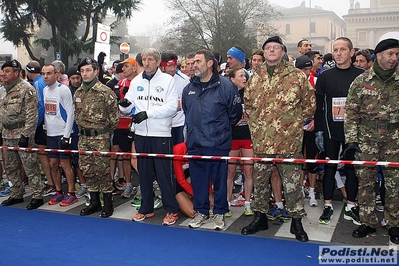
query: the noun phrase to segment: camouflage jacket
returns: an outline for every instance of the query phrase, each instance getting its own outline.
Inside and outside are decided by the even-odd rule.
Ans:
[[[0,111],[2,115],[0,126],[3,138],[8,139],[19,139],[22,134],[27,137],[31,138],[34,137],[38,118],[38,103],[36,91],[28,82],[20,79],[13,87],[5,92],[4,93],[3,105],[0,107]]]
[[[293,154],[298,153],[302,150],[303,128],[304,122],[312,117],[315,111],[315,93],[304,73],[298,69],[282,60],[276,67],[272,76],[268,75],[266,62],[259,66],[250,78],[244,93],[244,102],[245,108],[249,116],[249,125],[252,137],[254,150],[256,154]]]
[[[76,90],[73,100],[75,107],[75,117],[79,130],[85,129],[86,130],[99,130],[104,129],[109,133],[113,132],[116,128],[119,122],[119,109],[117,103],[117,98],[114,92],[110,88],[98,81],[93,87],[91,87],[87,93],[84,91],[82,86]],[[100,139],[110,136],[107,134],[102,134],[100,135],[92,137]]]
[[[376,75],[373,68],[371,68],[357,77],[352,84],[349,91],[345,107],[344,128],[346,143],[359,142],[359,136],[362,134],[374,134],[377,142],[380,140],[376,130],[361,123],[361,120],[373,121],[381,123],[399,123],[399,69],[389,79],[384,82]]]

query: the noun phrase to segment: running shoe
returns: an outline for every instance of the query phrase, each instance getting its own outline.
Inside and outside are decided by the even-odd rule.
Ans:
[[[140,207],[141,205],[141,197],[135,196],[132,201],[131,204],[133,207]]]
[[[278,207],[276,204],[275,206],[271,208],[267,214],[268,219],[273,221],[280,217],[281,217],[283,210],[279,208]]]
[[[380,226],[382,227],[386,227],[387,223],[386,223],[385,219],[382,219],[381,223],[380,221]]]
[[[162,207],[163,205],[162,206],[162,201],[160,197],[161,196],[155,196],[154,199],[154,209],[158,209]]]
[[[314,193],[313,196],[310,197],[309,202],[309,206],[312,207],[317,207],[318,205],[318,203],[316,199],[315,198]]]
[[[147,218],[150,218],[154,216],[154,213],[145,214],[137,213],[132,217],[132,220],[137,222],[142,221]]]
[[[198,228],[203,224],[209,219],[209,216],[201,213],[197,212],[194,217],[189,223],[189,227],[192,228]]]
[[[160,190],[159,184],[158,184],[157,180],[154,180],[153,183],[153,190],[156,191],[156,190]]]
[[[60,193],[57,191],[54,195],[52,199],[47,203],[50,205],[54,205],[59,203],[63,201],[64,199],[64,194]]]
[[[154,202],[154,209],[158,209],[162,207],[162,201],[160,197],[158,196],[156,196],[153,198]],[[134,207],[139,208],[141,205],[141,196],[138,197],[137,194],[132,201],[131,204]]]
[[[324,206],[323,212],[319,219],[319,223],[321,224],[325,224],[325,225],[329,224],[331,220],[333,217],[333,212],[334,212],[332,207],[330,206]]]
[[[126,188],[126,182],[124,178],[119,178],[115,183],[116,188],[122,191]]]
[[[10,191],[11,187],[9,186],[7,186],[4,190],[0,192],[0,197],[5,197],[10,195]]]
[[[226,217],[231,217],[232,215],[231,207],[228,212],[223,215]]]
[[[77,198],[81,198],[87,194],[87,187],[83,186],[79,186],[81,187],[75,192]]]
[[[236,207],[240,207],[244,205],[245,201],[245,196],[241,193],[237,193],[239,194],[233,194],[233,200],[230,202],[231,206]]]
[[[243,184],[242,179],[243,181],[243,176],[244,175],[240,174],[236,177],[238,178],[234,180],[234,184],[240,186],[244,185]]]
[[[291,221],[291,217],[289,216],[288,212],[285,207],[282,210],[280,218],[280,221],[285,223]]]
[[[62,201],[61,200],[60,206],[63,207],[69,206],[77,202],[78,202],[78,198],[76,196],[69,193],[67,193],[67,194]]]
[[[249,201],[248,203],[244,203],[244,215],[246,216],[250,216],[254,215],[254,213],[250,206],[250,205]]]
[[[161,224],[166,225],[171,225],[175,224],[175,223],[178,219],[178,213],[167,213],[164,219],[163,218],[163,223]]]
[[[223,214],[215,214],[213,218],[214,226],[214,230],[221,230],[225,229],[225,219]]]
[[[377,204],[375,208],[378,212],[384,212],[384,206],[381,204]]]
[[[131,184],[127,184],[124,191],[121,196],[121,197],[125,199],[129,198],[137,192],[137,187],[133,187]]]
[[[352,222],[356,225],[361,225],[361,223],[359,215],[359,209],[356,207],[354,207],[350,209],[348,209],[348,206],[345,206],[344,217],[345,220],[352,220]]]
[[[53,195],[57,192],[55,188],[52,186],[46,185],[44,189],[44,192],[43,196],[48,196]]]

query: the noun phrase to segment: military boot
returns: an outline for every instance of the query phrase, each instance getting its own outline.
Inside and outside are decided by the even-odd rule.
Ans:
[[[247,226],[242,229],[241,232],[244,235],[253,234],[261,230],[267,230],[268,228],[268,219],[265,213],[260,213],[262,212],[255,211],[254,214],[254,218],[252,222]]]
[[[304,230],[301,222],[301,218],[292,218],[291,226],[290,228],[290,232],[293,234],[295,234],[296,239],[302,242],[306,242],[309,240],[308,237],[307,233]]]
[[[93,214],[93,213],[101,210],[102,209],[100,201],[100,192],[90,192],[90,203],[88,206],[81,210],[80,215],[83,216],[89,215]]]
[[[102,209],[101,217],[103,218],[107,218],[111,216],[112,215],[114,210],[112,200],[112,193],[103,193],[103,197],[104,205]]]

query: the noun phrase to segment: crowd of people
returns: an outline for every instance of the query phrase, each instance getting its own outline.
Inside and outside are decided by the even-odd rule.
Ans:
[[[375,211],[375,185],[378,175],[382,177],[383,221],[392,242],[399,244],[399,171],[392,167],[357,166],[346,164],[341,170],[334,164],[264,162],[249,160],[234,160],[182,159],[181,155],[246,157],[291,159],[295,158],[374,161],[399,161],[399,112],[397,105],[399,98],[399,39],[381,40],[374,49],[361,50],[354,48],[350,39],[342,36],[334,40],[332,52],[324,55],[313,50],[310,40],[300,40],[297,45],[299,57],[290,56],[280,36],[271,36],[248,58],[240,46],[231,47],[226,53],[225,64],[221,53],[201,50],[187,56],[179,63],[178,55],[173,51],[160,52],[153,48],[145,48],[134,58],[114,61],[108,69],[104,68],[105,53],[100,53],[97,59],[85,58],[77,65],[67,70],[60,60],[42,66],[36,61],[29,62],[26,67],[28,82],[21,77],[22,65],[15,59],[3,64],[0,72],[1,98],[0,137],[2,145],[21,149],[2,149],[2,165],[9,183],[0,196],[10,196],[0,204],[8,206],[23,202],[24,186],[26,179],[32,191],[32,198],[26,209],[35,209],[44,204],[43,197],[51,195],[48,205],[70,206],[86,195],[89,201],[79,214],[83,216],[101,212],[101,217],[106,218],[113,215],[113,196],[118,194],[125,199],[133,198],[132,204],[138,208],[131,220],[138,222],[155,216],[154,210],[162,206],[166,212],[162,225],[174,225],[179,217],[179,211],[190,218],[189,228],[198,228],[212,219],[214,230],[224,230],[226,217],[232,216],[234,183],[242,183],[242,201],[244,215],[253,216],[253,220],[240,231],[244,236],[268,229],[268,220],[291,221],[290,231],[299,241],[306,242],[309,238],[302,225],[302,218],[306,216],[304,187],[308,184],[309,207],[317,207],[320,202],[325,203],[318,223],[328,225],[334,214],[333,197],[336,187],[340,188],[345,201],[344,218],[359,226],[351,236],[361,238],[376,232],[378,221]],[[153,154],[175,154],[178,158],[120,155],[72,154],[63,150],[105,151]],[[37,152],[27,149],[36,147],[54,149],[60,152]],[[322,199],[316,196],[317,179],[322,183]],[[132,184],[133,175],[138,175],[139,187]],[[160,187],[160,196],[154,193],[154,184]],[[62,177],[68,182],[63,192]],[[345,173],[346,181],[342,181],[340,171]],[[39,165],[46,179],[41,178]],[[242,180],[234,180],[238,173]]]

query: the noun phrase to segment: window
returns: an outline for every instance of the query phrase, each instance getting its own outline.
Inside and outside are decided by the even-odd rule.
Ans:
[[[367,32],[365,31],[361,31],[363,32],[359,32],[358,35],[358,42],[360,43],[367,42]]]
[[[310,32],[314,33],[315,31],[316,33],[316,23],[315,22],[311,22],[310,25]]]
[[[290,34],[290,24],[286,24],[286,34]]]

